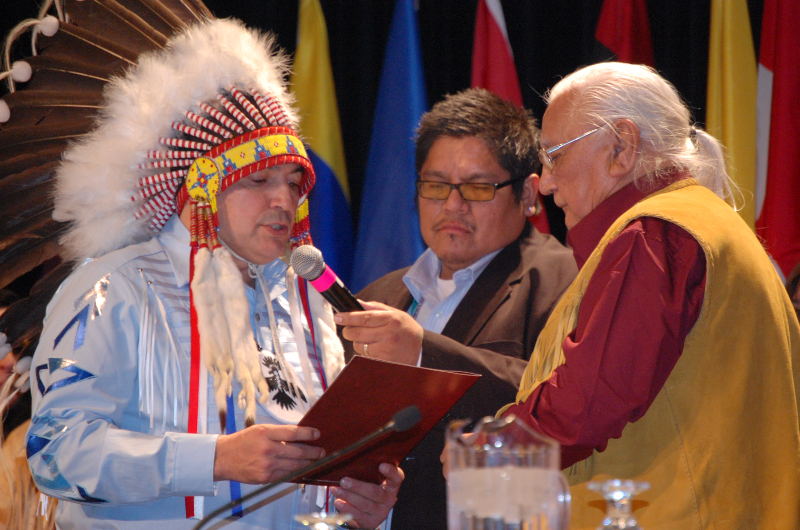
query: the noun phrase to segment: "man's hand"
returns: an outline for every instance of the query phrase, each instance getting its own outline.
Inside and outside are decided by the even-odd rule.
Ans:
[[[423,329],[411,316],[404,312],[376,302],[361,302],[366,311],[342,312],[335,314],[334,319],[337,324],[344,326],[342,334],[345,339],[353,341],[355,351],[372,357],[410,365],[416,365],[422,348]]]
[[[231,480],[251,484],[261,484],[281,479],[285,475],[302,467],[324,456],[324,449],[300,443],[319,438],[319,431],[313,428],[288,425],[268,425],[258,424],[229,435],[220,435],[217,440],[214,464],[214,480]]]
[[[387,518],[397,499],[397,493],[404,478],[403,472],[400,468],[384,462],[379,468],[380,472],[387,478],[379,485],[360,481],[349,478],[343,478],[340,482],[340,487],[331,488],[331,493],[336,497],[335,506],[340,513],[347,513],[353,515],[353,520],[347,524],[351,527],[370,529],[376,528]]]

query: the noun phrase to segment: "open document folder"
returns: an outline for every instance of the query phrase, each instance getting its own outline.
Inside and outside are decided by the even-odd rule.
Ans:
[[[323,447],[328,454],[345,447],[385,425],[399,410],[415,404],[421,412],[421,419],[417,425],[404,432],[392,432],[359,450],[335,460],[318,472],[295,481],[303,484],[328,485],[337,484],[342,477],[349,477],[366,482],[381,483],[384,477],[377,471],[380,464],[386,462],[398,465],[405,457],[478,379],[480,374],[416,367],[360,356],[356,356],[349,362],[327,390],[300,421],[299,425],[317,428],[321,434],[318,440],[306,443]]]

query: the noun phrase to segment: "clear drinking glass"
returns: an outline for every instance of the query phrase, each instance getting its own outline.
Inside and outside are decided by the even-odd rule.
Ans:
[[[352,515],[335,513],[331,514],[324,512],[316,512],[308,514],[295,516],[295,520],[308,527],[313,530],[335,530],[341,525],[346,523],[352,519]]]
[[[650,483],[627,480],[612,479],[602,482],[589,482],[588,488],[601,494],[606,499],[606,516],[597,530],[643,530],[632,515],[631,504],[632,498],[635,494],[645,491],[650,487]]]
[[[450,424],[448,432],[448,530],[566,530],[569,526],[570,495],[568,485],[560,470],[560,448],[557,442],[541,435],[510,414],[500,419],[485,418],[478,423],[471,435],[463,435],[463,429],[467,422],[461,420]]]

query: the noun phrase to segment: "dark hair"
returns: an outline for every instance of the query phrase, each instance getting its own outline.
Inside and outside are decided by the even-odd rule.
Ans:
[[[539,130],[534,119],[529,111],[504,100],[484,89],[472,88],[447,97],[422,116],[417,132],[415,158],[417,175],[420,171],[434,142],[441,136],[458,137],[472,136],[482,139],[497,159],[500,166],[509,173],[512,179],[525,177],[533,173],[540,174],[541,170],[538,153]],[[524,181],[520,180],[512,184],[515,200],[521,201]]]

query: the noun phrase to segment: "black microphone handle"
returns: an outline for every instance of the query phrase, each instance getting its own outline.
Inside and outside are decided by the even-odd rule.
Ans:
[[[395,420],[393,419],[384,426],[363,438],[344,448],[334,452],[296,471],[289,474],[277,481],[270,482],[258,489],[238,499],[233,500],[205,516],[194,528],[194,530],[199,530],[215,517],[267,491],[280,484],[293,481],[316,472],[323,468],[328,464],[341,456],[354,451],[395,429]],[[408,409],[408,407],[397,413],[399,414]],[[403,425],[405,431],[408,428]]]
[[[327,289],[320,293],[333,307],[337,312],[364,311],[363,307],[352,294],[338,279]]]

